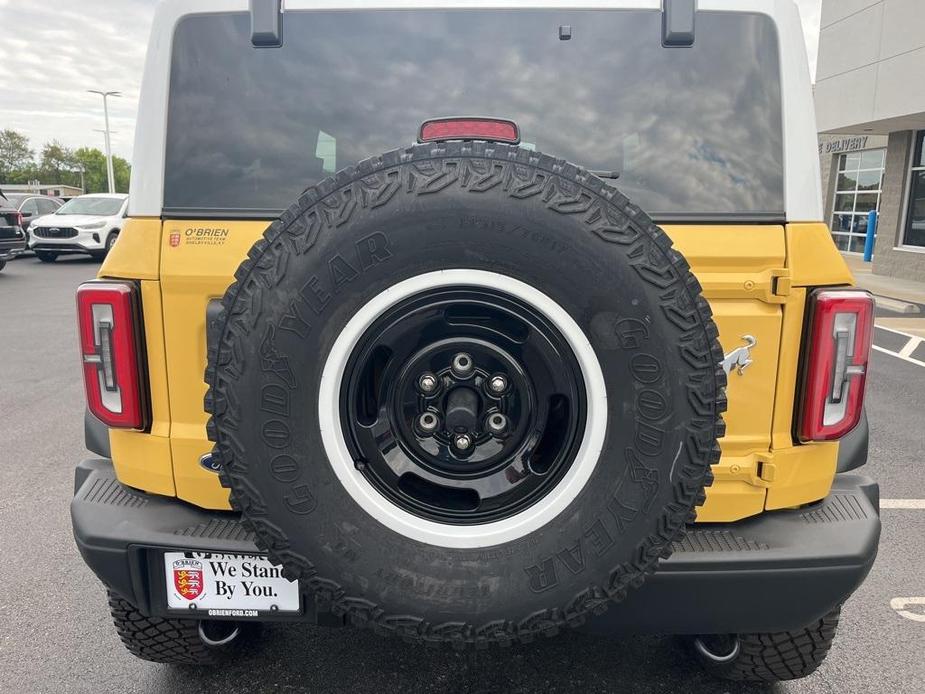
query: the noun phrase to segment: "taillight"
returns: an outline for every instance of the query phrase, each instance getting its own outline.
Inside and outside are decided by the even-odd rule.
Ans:
[[[16,220],[16,224],[14,225],[21,227],[23,226],[24,220],[23,216],[21,212],[17,211],[16,214],[17,215]]]
[[[816,290],[810,297],[810,313],[808,342],[805,354],[803,381],[804,387],[798,435],[802,441],[822,441],[840,438],[852,430],[860,419],[864,395],[873,328],[874,301],[869,293],[857,290]]]
[[[418,141],[422,143],[450,140],[488,140],[516,144],[520,144],[520,135],[518,127],[513,121],[503,119],[475,117],[476,118],[444,118],[427,120],[422,125],[419,132]]]
[[[79,331],[86,395],[89,409],[95,416],[110,427],[142,429],[146,426],[146,409],[140,358],[139,313],[135,285],[129,282],[107,281],[91,281],[80,286],[77,291]]]

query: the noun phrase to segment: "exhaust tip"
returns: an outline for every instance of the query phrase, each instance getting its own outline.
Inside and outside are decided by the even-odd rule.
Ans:
[[[240,625],[233,622],[227,622],[203,620],[198,623],[198,634],[203,643],[211,647],[217,647],[227,645],[236,639],[240,633]]]
[[[725,654],[715,651],[708,646],[700,636],[694,639],[695,649],[705,658],[711,662],[717,664],[725,664],[734,661],[738,656],[740,652],[740,644],[737,637],[733,637],[733,644],[731,650]],[[724,647],[723,651],[727,650]]]

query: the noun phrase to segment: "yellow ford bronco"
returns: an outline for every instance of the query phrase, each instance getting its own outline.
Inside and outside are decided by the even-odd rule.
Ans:
[[[871,296],[856,289],[822,219],[811,87],[798,13],[791,0],[595,0],[576,8],[565,2],[424,2],[280,0],[168,0],[156,12],[141,91],[128,222],[97,278],[77,290],[79,327],[88,405],[86,446],[98,456],[78,464],[71,517],[79,550],[106,587],[117,631],[132,654],[155,662],[209,664],[233,652],[254,622],[293,621],[365,627],[412,643],[475,649],[526,643],[574,628],[605,634],[656,632],[685,635],[704,664],[722,678],[776,680],[805,677],[821,663],[834,639],[840,606],[862,582],[874,561],[880,531],[877,484],[855,472],[868,456],[863,399],[873,314]]]

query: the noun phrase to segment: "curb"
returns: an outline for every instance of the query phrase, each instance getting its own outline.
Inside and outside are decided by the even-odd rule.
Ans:
[[[917,314],[921,313],[921,308],[917,304],[896,299],[874,295],[877,308],[881,308],[895,313],[904,314]]]

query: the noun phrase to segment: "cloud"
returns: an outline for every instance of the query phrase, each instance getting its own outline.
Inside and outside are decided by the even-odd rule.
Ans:
[[[141,76],[155,0],[54,0],[38,2],[0,0],[0,24],[3,28],[3,37],[0,41],[0,63],[3,67],[3,97],[0,101],[0,128],[10,128],[26,133],[37,153],[45,142],[56,139],[70,147],[93,146],[103,149],[103,134],[93,130],[104,128],[102,98],[84,91],[90,89],[121,91],[124,96],[110,100],[110,126],[114,153],[127,158],[131,156]]]

